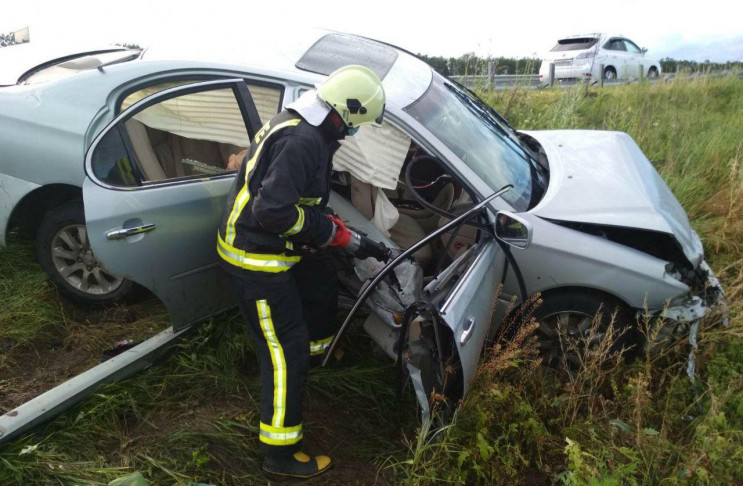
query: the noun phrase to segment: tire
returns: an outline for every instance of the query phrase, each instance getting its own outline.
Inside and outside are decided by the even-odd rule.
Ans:
[[[50,280],[62,294],[79,303],[91,306],[105,306],[123,300],[134,288],[132,281],[111,275],[103,269],[93,254],[87,238],[83,205],[82,201],[73,200],[51,209],[43,218],[38,230],[36,240],[36,252],[38,261]]]
[[[658,78],[659,76],[658,69],[654,66],[652,66],[649,70],[647,75],[648,79],[652,79],[653,80]]]
[[[603,75],[603,79],[606,81],[616,81],[617,79],[617,73],[614,67],[610,66],[607,66],[604,70]]]
[[[559,368],[565,367],[573,369],[578,367],[580,361],[577,354],[589,347],[596,347],[604,336],[612,322],[612,317],[616,311],[613,323],[615,336],[619,336],[610,348],[610,353],[628,348],[627,357],[633,357],[639,340],[632,311],[626,305],[611,297],[597,292],[585,291],[568,291],[543,295],[543,303],[532,313],[539,324],[535,333],[539,342],[540,353],[546,365]],[[600,314],[600,319],[592,332],[591,328],[596,314]],[[575,348],[567,349],[567,340],[574,340]],[[592,343],[584,339],[592,336]]]

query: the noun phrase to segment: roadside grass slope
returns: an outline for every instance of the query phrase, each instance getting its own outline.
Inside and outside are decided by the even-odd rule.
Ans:
[[[432,442],[418,431],[413,397],[396,400],[394,367],[375,356],[361,330],[345,337],[343,358],[328,369],[311,372],[306,400],[308,447],[333,454],[339,465],[331,474],[308,484],[604,484],[743,484],[743,300],[743,173],[743,83],[736,77],[610,88],[482,93],[483,97],[520,129],[583,128],[627,131],[632,135],[680,199],[705,244],[706,254],[728,293],[732,317],[729,329],[716,326],[719,316],[707,318],[700,333],[696,382],[692,386],[685,372],[689,343],[663,348],[629,365],[609,353],[585,355],[582,368],[571,374],[562,374],[539,367],[527,325],[511,343],[500,343],[487,352],[472,392],[459,411],[457,425],[444,430]],[[140,471],[152,485],[204,483],[235,485],[263,483],[257,437],[258,391],[257,360],[237,314],[231,313],[207,322],[180,343],[168,359],[130,379],[104,387],[79,406],[11,444],[0,447],[0,485],[105,485],[114,478]],[[167,313],[152,299],[106,311],[86,311],[59,299],[33,260],[30,244],[14,237],[8,249],[0,252],[0,404],[7,408],[18,401],[19,367],[38,365],[33,356],[52,356],[83,349],[78,365],[91,365],[114,340],[139,339],[167,326]]]

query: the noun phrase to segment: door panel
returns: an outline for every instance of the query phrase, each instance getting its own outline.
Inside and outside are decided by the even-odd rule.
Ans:
[[[217,229],[234,176],[225,173],[226,156],[249,142],[260,127],[260,120],[243,80],[228,80],[192,84],[160,92],[141,101],[125,111],[95,139],[88,152],[83,190],[88,236],[96,257],[110,273],[128,278],[150,290],[162,300],[169,310],[174,328],[180,329],[233,305],[232,293],[228,282],[219,269],[216,248]],[[235,95],[231,103],[225,93]]]
[[[473,263],[447,299],[441,309],[441,316],[453,333],[461,361],[464,379],[465,393],[474,374],[491,324],[491,319],[502,270],[503,254],[495,240],[490,239],[486,242]]]
[[[105,189],[86,178],[83,189],[88,235],[95,255],[110,273],[127,278],[145,287],[159,297],[168,308],[174,328],[180,328],[233,305],[232,293],[219,271],[216,244],[217,229],[227,194],[232,184],[232,177],[195,183],[151,188],[145,191],[130,192]],[[154,229],[119,238],[110,239],[109,233],[152,224]]]

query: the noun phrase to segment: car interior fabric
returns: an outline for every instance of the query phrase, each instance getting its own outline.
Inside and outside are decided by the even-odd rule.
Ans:
[[[411,139],[401,131],[384,122],[381,127],[370,125],[361,125],[358,133],[341,141],[341,147],[336,153],[333,160],[333,169],[337,171],[345,171],[361,181],[383,189],[396,189],[398,178],[410,147]]]
[[[137,160],[145,178],[148,180],[162,180],[167,178],[159,159],[154,149],[144,124],[134,119],[129,119],[124,124]]]
[[[390,236],[389,230],[396,225],[399,219],[399,211],[388,198],[382,189],[378,189],[374,209],[374,215],[372,219],[373,224],[388,237]]]
[[[262,123],[265,124],[278,112],[281,95],[281,90],[271,87],[247,84],[248,89],[250,93]],[[197,80],[190,80],[186,81],[163,83],[151,86],[135,92],[126,97],[121,104],[121,111],[125,110],[137,102],[151,95],[169,88],[195,82]],[[204,94],[217,93],[223,90],[216,90],[202,93]],[[180,108],[186,112],[190,109],[184,106]],[[154,125],[153,128],[165,129]],[[232,90],[227,90],[230,94],[232,97]],[[241,116],[240,124],[244,126]]]
[[[404,249],[408,248],[424,237],[426,233],[417,221],[412,216],[401,214],[398,212],[398,219],[394,226],[388,230],[377,228],[386,233],[389,232],[391,240]],[[381,191],[371,185],[352,176],[351,179],[351,202],[356,209],[368,219],[373,220],[375,215],[375,211],[378,195]],[[432,259],[433,253],[429,243],[413,255],[415,260],[424,266]]]
[[[136,157],[146,181],[157,181],[193,175],[213,175],[213,172],[184,164],[184,160],[193,161],[213,167],[215,172],[223,171],[227,165],[230,155],[240,152],[243,148],[234,145],[187,138],[159,130],[147,127],[134,118],[125,121],[125,127]]]
[[[137,113],[134,118],[151,128],[173,133],[180,136],[193,139],[206,140],[243,146],[248,146],[250,142],[243,117],[232,90],[227,88],[209,91],[199,92],[165,100]]]
[[[438,228],[439,216],[426,209],[397,208],[401,214],[406,214],[412,217],[416,220],[426,233],[432,232]],[[436,196],[432,202],[434,206],[448,212],[454,202],[455,192],[454,185],[450,183],[445,185]],[[410,200],[414,199],[409,190],[405,187],[400,198]]]

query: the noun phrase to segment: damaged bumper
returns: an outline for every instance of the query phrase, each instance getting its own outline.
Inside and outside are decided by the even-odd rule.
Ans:
[[[687,336],[691,347],[687,367],[687,373],[691,380],[695,380],[695,369],[696,365],[695,352],[698,348],[697,335],[701,319],[713,311],[718,312],[722,315],[722,325],[727,326],[729,322],[727,303],[723,289],[718,279],[705,260],[700,264],[699,269],[706,272],[707,277],[701,289],[679,304],[671,306],[663,310],[650,313],[644,317],[654,320],[658,328],[654,329],[651,335],[655,336],[655,343],[665,342],[673,343]]]
[[[723,313],[725,321],[727,321],[727,306],[724,292],[719,281],[707,263],[703,261],[698,267],[707,274],[706,280],[700,290],[690,296],[682,302],[659,311],[651,312],[644,317],[653,318],[662,318],[668,322],[665,327],[671,327],[673,336],[680,332],[682,336],[687,333],[690,325],[710,313],[713,309]]]

